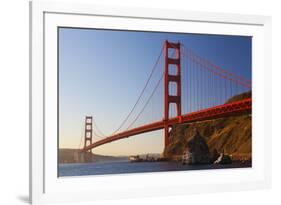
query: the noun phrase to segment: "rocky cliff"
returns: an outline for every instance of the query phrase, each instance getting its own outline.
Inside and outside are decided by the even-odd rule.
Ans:
[[[168,145],[164,151],[164,156],[171,159],[180,159],[180,158],[187,146],[188,142],[190,138],[194,134],[194,130],[198,131],[200,134],[206,141],[210,151],[212,153],[216,151],[220,153],[231,155],[232,159],[237,160],[251,160],[252,146],[252,120],[251,113],[250,113],[239,116],[236,116],[205,121],[193,123],[178,125],[173,126],[170,132],[170,136],[169,137],[170,141]],[[226,102],[232,102],[246,98],[250,97],[252,93],[248,92],[240,95],[235,96]]]

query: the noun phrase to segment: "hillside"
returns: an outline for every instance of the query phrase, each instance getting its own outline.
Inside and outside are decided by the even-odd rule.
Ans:
[[[232,155],[233,160],[250,160],[252,151],[252,118],[250,113],[244,115],[205,121],[201,122],[178,125],[173,126],[170,135],[170,142],[164,151],[164,156],[171,159],[175,159],[181,156],[188,140],[192,135],[195,129],[204,137],[209,147],[209,149],[212,153],[216,149],[219,153],[223,152]],[[248,92],[233,97],[227,101],[227,103],[232,102],[246,98],[250,97],[252,93]]]
[[[75,153],[79,152],[78,151],[77,149],[59,149],[59,163],[77,163],[77,161],[75,161]],[[127,160],[127,157],[119,156],[121,157],[110,156],[106,156],[102,155],[92,154],[91,161],[91,162],[95,162],[104,161],[102,162],[111,161],[116,161]]]
[[[228,99],[225,103],[229,103],[242,100],[247,98],[251,98],[252,96],[252,95],[251,91],[247,91],[249,92],[245,92],[238,95],[236,95]]]

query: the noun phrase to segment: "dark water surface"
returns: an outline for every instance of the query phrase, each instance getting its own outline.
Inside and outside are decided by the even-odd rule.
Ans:
[[[59,177],[68,176],[73,176],[96,175],[112,174],[135,173],[154,172],[173,171],[196,170],[211,169],[234,168],[238,168],[251,167],[251,163],[247,163],[233,162],[232,164],[224,165],[183,165],[179,162],[142,162],[132,163],[128,161],[121,161],[117,162],[115,161],[113,162],[103,162],[87,163],[65,164],[59,164],[58,173]]]

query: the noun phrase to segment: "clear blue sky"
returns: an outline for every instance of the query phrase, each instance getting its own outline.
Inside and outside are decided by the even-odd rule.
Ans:
[[[83,122],[85,115],[92,115],[100,128],[105,134],[109,134],[116,129],[132,107],[143,87],[162,46],[164,41],[167,40],[174,42],[179,42],[192,49],[197,53],[210,59],[218,65],[240,76],[251,79],[251,37],[211,35],[182,34],[170,33],[148,32],[119,31],[104,30],[60,28],[59,31],[59,112],[60,122],[59,126],[60,148],[77,148],[79,144],[83,129]],[[93,153],[113,155],[124,155],[144,153],[158,153],[163,151],[163,134],[161,130],[153,133],[137,136],[108,144],[95,149]]]

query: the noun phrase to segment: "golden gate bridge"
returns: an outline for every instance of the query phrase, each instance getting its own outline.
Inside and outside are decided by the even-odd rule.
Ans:
[[[140,134],[154,131],[164,129],[164,142],[165,148],[169,143],[169,134],[173,125],[214,119],[247,113],[251,113],[252,105],[252,101],[251,97],[233,102],[228,102],[228,99],[239,94],[251,91],[251,80],[224,69],[196,53],[191,49],[182,44],[165,41],[163,46],[161,47],[160,52],[144,86],[135,103],[124,119],[113,133],[107,136],[100,130],[92,116],[86,116],[85,122],[84,145],[80,152],[92,152],[92,149],[105,144]],[[152,80],[152,76],[159,76],[151,91],[147,90]],[[147,98],[143,100],[145,91],[149,93]],[[155,98],[160,98],[163,103],[159,103]],[[164,112],[155,112],[160,108]],[[160,66],[160,73],[155,72]],[[141,108],[138,111],[137,106]],[[94,142],[93,139],[99,139]]]

